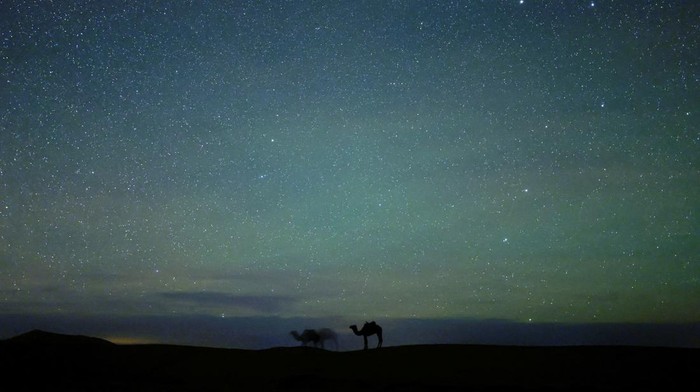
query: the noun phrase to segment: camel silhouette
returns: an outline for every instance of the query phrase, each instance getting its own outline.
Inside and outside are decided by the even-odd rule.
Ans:
[[[367,350],[368,348],[368,336],[376,334],[378,339],[378,343],[377,348],[381,348],[383,340],[382,333],[382,329],[377,323],[373,321],[371,322],[365,322],[361,330],[358,331],[356,325],[352,325],[349,327],[355,335],[359,336],[363,336],[364,340],[364,349]]]
[[[302,346],[306,346],[307,344],[312,343],[315,347],[319,343],[320,337],[316,331],[312,329],[305,329],[301,335],[296,331],[291,331],[290,333],[294,338],[295,340],[300,341]]]
[[[332,330],[327,328],[323,328],[318,330],[306,329],[300,334],[296,331],[291,331],[290,333],[294,338],[295,340],[300,341],[302,346],[306,346],[307,344],[312,343],[317,348],[320,344],[320,348],[325,349],[325,341],[332,341],[334,345],[336,351],[339,347],[338,343],[337,334]]]

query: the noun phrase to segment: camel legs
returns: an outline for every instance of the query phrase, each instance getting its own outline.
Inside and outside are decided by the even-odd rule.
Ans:
[[[364,341],[364,350],[367,350],[368,348],[368,339],[366,335],[363,335]]]

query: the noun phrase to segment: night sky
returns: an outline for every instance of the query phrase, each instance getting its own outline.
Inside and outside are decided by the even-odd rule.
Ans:
[[[291,329],[331,327],[341,334],[347,348],[361,348],[361,339],[347,335],[347,326],[373,319],[385,327],[385,345],[433,342],[472,343],[626,343],[624,330],[641,330],[646,343],[669,344],[700,346],[700,4],[694,1],[220,1],[9,1],[0,4],[0,339],[35,328],[96,335],[124,342],[140,341],[255,348],[296,344],[287,333]]]

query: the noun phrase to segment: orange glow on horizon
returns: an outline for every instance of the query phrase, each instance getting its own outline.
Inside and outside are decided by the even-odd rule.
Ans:
[[[127,345],[148,344],[154,344],[159,343],[154,340],[146,338],[140,337],[118,336],[112,336],[110,337],[105,337],[105,339],[113,343],[121,345]]]

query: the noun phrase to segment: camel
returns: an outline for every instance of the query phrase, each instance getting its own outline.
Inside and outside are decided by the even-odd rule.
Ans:
[[[314,347],[318,347],[320,343],[320,348],[325,349],[325,341],[332,341],[334,344],[336,350],[338,350],[338,341],[336,333],[330,329],[326,328],[323,328],[318,330],[308,329],[304,330],[300,336],[297,331],[291,331],[290,333],[294,338],[296,340],[301,342],[302,346],[305,346],[309,343],[313,343]]]
[[[332,330],[328,328],[323,328],[316,331],[319,336],[319,341],[322,349],[326,347],[324,345],[325,341],[332,341],[336,351],[339,349],[339,346],[337,334]]]
[[[368,336],[376,334],[378,339],[378,343],[377,348],[381,348],[383,340],[382,333],[382,328],[373,321],[371,322],[365,322],[361,330],[358,331],[356,325],[352,325],[349,327],[355,335],[359,336],[363,336],[364,340],[364,349],[367,350],[368,348]]]
[[[300,341],[302,346],[306,346],[309,343],[313,343],[315,348],[319,342],[320,337],[316,331],[312,329],[305,329],[300,336],[297,331],[291,331],[290,333],[294,338],[295,340]]]

